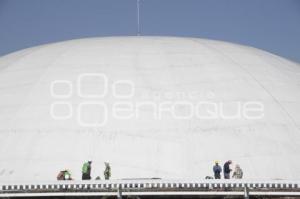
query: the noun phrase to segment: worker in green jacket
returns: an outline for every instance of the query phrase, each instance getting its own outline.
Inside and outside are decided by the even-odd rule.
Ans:
[[[85,162],[82,167],[82,180],[90,180],[91,178],[91,167],[92,161],[87,161],[89,162]]]

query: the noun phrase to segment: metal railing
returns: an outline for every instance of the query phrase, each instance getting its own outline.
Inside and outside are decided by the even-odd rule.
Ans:
[[[232,196],[244,196],[246,199],[249,195],[264,196],[300,196],[300,181],[270,180],[179,180],[173,180],[151,179],[147,180],[143,179],[136,179],[134,180],[115,180],[83,181],[57,181],[47,182],[25,183],[0,183],[0,197],[24,197],[67,196],[115,196],[120,198],[122,196],[143,196],[150,195],[154,196],[165,195],[172,195],[181,196],[185,195],[204,196],[214,195],[217,196],[223,195]]]

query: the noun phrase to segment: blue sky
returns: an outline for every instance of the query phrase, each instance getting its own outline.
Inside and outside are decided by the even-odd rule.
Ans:
[[[181,36],[207,38],[227,41],[256,47],[282,56],[300,63],[300,0],[295,0],[141,0],[141,35],[148,35]],[[0,56],[21,49],[42,44],[78,38],[101,36],[128,35],[136,35],[136,0],[28,0],[24,1],[18,0],[0,0]]]

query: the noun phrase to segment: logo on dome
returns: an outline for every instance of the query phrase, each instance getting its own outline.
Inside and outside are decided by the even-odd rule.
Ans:
[[[168,119],[185,120],[200,119],[198,120],[219,119],[225,119],[229,120],[238,119],[246,119],[250,120],[257,119],[262,119],[264,116],[264,106],[262,102],[254,101],[239,102],[241,101],[222,102],[214,101],[216,94],[210,91],[203,96],[199,98],[196,93],[186,93],[166,92],[154,95],[148,99],[137,98],[136,87],[133,81],[124,79],[120,80],[114,80],[109,78],[106,74],[100,73],[85,73],[76,77],[75,81],[65,80],[56,80],[51,83],[50,88],[51,95],[55,100],[51,105],[50,110],[50,114],[54,120],[62,120],[75,119],[80,126],[89,127],[101,127],[107,124],[110,117],[114,119],[121,120],[143,119],[142,117],[147,113],[147,118],[158,120]],[[175,99],[180,95],[181,99]]]

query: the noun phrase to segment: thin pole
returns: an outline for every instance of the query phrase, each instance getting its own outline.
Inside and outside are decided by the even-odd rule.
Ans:
[[[137,0],[137,36],[140,36],[140,0]]]
[[[118,189],[117,195],[117,199],[122,199],[122,192],[120,186]]]

